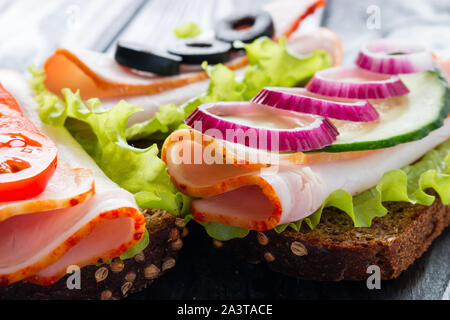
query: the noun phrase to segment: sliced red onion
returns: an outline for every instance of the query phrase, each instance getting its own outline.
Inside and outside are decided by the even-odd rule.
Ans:
[[[394,74],[415,73],[433,69],[435,66],[435,62],[430,51],[423,46],[419,44],[403,40],[386,38],[374,40],[368,43],[362,47],[357,58],[356,63],[361,68],[375,72],[387,74]]]
[[[327,119],[321,116],[281,110],[249,102],[219,102],[215,103],[205,103],[198,107],[184,122],[191,127],[207,135],[220,139],[254,148],[278,152],[297,152],[323,148],[335,141],[338,132],[332,123]]]
[[[369,102],[365,100],[356,100],[333,98],[324,97],[310,92],[303,88],[266,87],[257,94],[252,100],[252,102],[261,104],[281,109],[312,114],[320,115],[336,119],[360,122],[370,122],[378,120],[379,116],[377,112]]]
[[[405,95],[410,92],[398,76],[376,73],[355,67],[335,67],[317,72],[306,87],[309,92],[315,93],[323,96],[344,98],[349,99],[381,99]]]

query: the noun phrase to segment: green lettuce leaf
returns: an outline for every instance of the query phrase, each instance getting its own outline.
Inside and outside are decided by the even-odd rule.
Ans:
[[[63,103],[66,107],[66,127],[76,139],[84,148],[109,178],[125,189],[134,194],[139,207],[163,209],[178,215],[183,205],[183,198],[170,181],[164,162],[158,156],[159,149],[156,144],[144,149],[135,148],[129,145],[125,137],[125,129],[128,118],[134,113],[142,110],[141,108],[130,104],[122,100],[109,111],[104,111],[98,99],[89,99],[86,107],[78,92],[74,93],[69,89],[63,89],[62,93],[64,98]],[[53,107],[46,104],[39,104],[39,110],[45,110]],[[46,118],[41,118],[42,122],[49,123]],[[48,112],[41,111],[41,115]]]
[[[165,106],[160,107],[159,112],[163,112],[168,120],[163,127],[159,126],[160,120],[154,120],[161,115],[155,115],[155,117],[144,122],[133,125],[125,132],[128,140],[151,138],[158,134],[163,140],[171,132],[169,128],[175,128],[183,124],[183,120],[195,110],[201,103],[220,101],[242,101],[249,100],[259,92],[264,86],[294,86],[303,84],[313,76],[315,72],[331,66],[331,57],[325,51],[317,50],[306,56],[298,56],[291,53],[287,50],[284,37],[278,43],[266,37],[262,37],[249,44],[243,45],[249,58],[249,64],[246,68],[242,79],[237,78],[234,71],[222,64],[211,66],[204,62],[202,66],[210,78],[209,87],[205,93],[189,101],[177,108],[171,107],[170,112],[171,116],[167,116],[168,110],[164,110]]]
[[[145,229],[145,232],[143,237],[141,241],[136,245],[121,255],[120,254],[120,259],[124,260],[132,258],[137,254],[144,250],[148,245],[150,241],[149,238],[149,234],[147,229]]]
[[[174,33],[177,38],[193,38],[201,34],[202,30],[200,26],[193,22],[187,22],[177,27],[174,31]]]
[[[355,227],[370,227],[373,219],[377,217],[383,217],[389,211],[383,206],[383,202],[391,201],[396,202],[404,202],[429,206],[435,201],[435,196],[425,193],[426,189],[434,189],[444,205],[450,204],[450,140],[429,152],[420,160],[413,164],[400,169],[392,170],[385,173],[376,186],[356,196],[352,196],[347,192],[341,189],[337,190],[330,194],[319,209],[308,217],[298,221],[280,225],[273,229],[279,234],[289,228],[298,232],[304,221],[310,229],[314,229],[320,222],[324,207],[335,207],[346,213],[352,220]],[[232,227],[215,223],[201,223],[211,237],[223,241],[235,238],[243,238],[248,234],[248,230],[236,227]]]
[[[250,230],[234,226],[226,225],[213,222],[205,222],[195,221],[204,227],[206,232],[210,237],[221,241],[225,241],[236,238],[245,238],[249,234]],[[184,220],[188,223],[189,221],[193,220],[193,216],[189,213],[184,216]]]
[[[200,223],[205,229],[208,235],[213,238],[222,241],[226,241],[233,238],[245,238],[249,234],[249,230],[243,228],[232,226],[224,225],[216,223],[210,222],[204,222]]]
[[[159,141],[164,140],[166,136],[184,124],[185,117],[184,112],[172,104],[167,104],[160,107],[158,111],[153,118],[147,121],[135,124],[125,130],[125,136],[130,140],[147,139],[151,141]]]
[[[331,58],[329,54],[322,50],[314,50],[310,55],[304,56],[300,56],[290,53],[286,46],[286,38],[281,38],[278,43],[266,38],[259,38],[253,42],[244,46],[249,60],[250,66],[246,68],[244,79],[243,81],[245,85],[244,100],[249,100],[254,96],[265,86],[279,86],[290,87],[304,84],[318,71],[326,68],[331,67]]]
[[[99,99],[89,99],[86,105],[81,98],[79,92],[74,93],[68,89],[62,89],[63,99],[48,91],[43,82],[45,77],[43,72],[32,67],[30,71],[33,75],[30,83],[36,94],[35,98],[38,104],[38,110],[42,122],[57,126],[65,126],[74,137],[95,161],[108,177],[120,186],[134,194],[137,203],[140,208],[154,208],[166,210],[176,215],[184,214],[188,211],[190,199],[178,191],[171,182],[164,163],[158,156],[159,151],[156,144],[144,149],[136,148],[128,144],[125,135],[126,122],[131,115],[142,110],[141,108],[126,102],[122,100],[110,110],[106,111],[102,106]],[[133,254],[143,250],[148,242],[144,239],[134,248],[130,249]],[[161,115],[161,121],[159,125],[162,126],[165,118]],[[132,254],[128,252],[126,256]]]

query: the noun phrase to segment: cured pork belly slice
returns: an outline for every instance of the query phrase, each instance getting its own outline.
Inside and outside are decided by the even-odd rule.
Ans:
[[[0,202],[0,222],[16,215],[26,214],[50,210],[66,208],[75,206],[91,198],[95,194],[94,178],[90,170],[81,168],[73,168],[66,164],[61,160],[59,160],[56,170],[47,185],[45,190],[39,195],[29,199],[19,201],[5,202]]]
[[[58,48],[47,60],[44,65],[44,69],[46,74],[45,84],[49,90],[60,96],[62,88],[70,88],[73,92],[79,89],[83,99],[92,98],[120,98],[129,96],[144,95],[153,95],[208,79],[207,74],[203,71],[187,72],[172,76],[160,76],[150,73],[138,73],[117,64],[112,56],[87,50]],[[247,61],[246,57],[240,57],[227,64],[231,69],[237,69],[246,65]]]
[[[21,200],[0,202],[0,222],[16,215],[32,213],[33,212],[57,209],[74,206],[91,198],[94,193],[94,177],[90,170],[81,168],[73,168],[60,159],[55,162],[55,171],[44,186],[40,189],[41,193],[27,199]],[[40,133],[39,129],[28,119],[24,117],[21,108],[15,99],[9,92],[4,89],[0,82],[0,129],[15,132],[20,132],[22,131]]]
[[[31,90],[25,78],[17,72],[6,70],[0,70],[0,81],[15,97],[25,116],[33,122],[39,130],[53,140],[58,147],[58,158],[74,168],[83,168],[91,171],[95,180],[95,195],[89,200],[77,205],[67,208],[45,211],[17,215],[0,222],[0,284],[7,284],[24,279],[45,285],[53,284],[64,275],[69,265],[83,266],[109,260],[120,255],[138,243],[143,237],[145,230],[145,218],[136,205],[133,195],[118,186],[108,178],[104,174],[65,128],[48,126],[40,122]],[[71,188],[70,181],[67,188]]]
[[[47,285],[54,283],[66,273],[66,268],[70,265],[77,265],[81,267],[91,264],[96,264],[116,257],[130,248],[142,237],[145,220],[140,218],[133,206],[132,198],[127,201],[117,201],[117,197],[124,199],[121,191],[101,195],[97,195],[92,199],[74,207],[27,214],[15,216],[0,223],[0,278],[3,284],[8,284],[26,278],[36,283]]]
[[[183,134],[186,130],[180,130],[170,135],[163,146],[162,159],[166,163],[172,181],[180,191],[199,199],[194,199],[191,204],[191,212],[195,220],[226,224],[261,231],[271,229],[278,225],[300,220],[314,213],[331,193],[338,189],[342,189],[354,195],[373,187],[387,171],[401,168],[417,160],[429,151],[450,138],[450,118],[446,118],[443,127],[432,132],[423,139],[363,154],[359,157],[344,160],[306,165],[300,165],[285,163],[279,166],[268,166],[264,163],[242,164],[235,156],[229,157],[235,160],[211,163],[211,159],[205,158],[205,154],[214,154],[214,159],[225,159],[230,143],[211,143],[211,137],[205,138],[202,134],[196,133],[202,137],[199,141],[190,134]],[[200,161],[194,162],[194,157],[182,159],[182,155],[188,152],[195,154],[195,147],[200,151]],[[247,156],[259,151],[247,147]]]

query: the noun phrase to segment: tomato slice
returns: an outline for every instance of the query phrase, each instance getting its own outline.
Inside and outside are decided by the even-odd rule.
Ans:
[[[0,202],[28,199],[33,197],[43,192],[47,185],[49,180],[55,171],[57,164],[57,147],[52,141],[40,133],[28,131],[24,131],[12,133],[8,130],[7,131],[0,129]]]
[[[13,96],[0,85],[0,202],[22,200],[31,198],[38,195],[44,191],[57,166],[57,147],[52,141],[38,131],[32,122],[24,117],[19,106]]]

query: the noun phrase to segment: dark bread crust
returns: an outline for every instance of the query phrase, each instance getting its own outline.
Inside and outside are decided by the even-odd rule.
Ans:
[[[181,236],[187,232],[183,219],[177,218],[167,212],[159,210],[152,210],[145,213],[149,233],[150,243],[142,253],[131,259],[124,260],[123,262],[115,260],[109,265],[105,264],[100,266],[87,266],[81,269],[81,289],[68,290],[66,284],[67,276],[51,286],[46,287],[23,282],[14,284],[7,287],[0,287],[0,299],[25,299],[29,300],[58,299],[101,299],[105,300],[122,298],[139,291],[151,284],[159,277],[175,265],[178,250],[182,247]]]
[[[314,231],[305,226],[298,232],[288,230],[278,235],[274,230],[266,232],[251,232],[245,239],[236,239],[225,242],[212,241],[215,246],[239,256],[252,263],[257,263],[265,260],[270,268],[278,272],[303,279],[325,281],[356,280],[365,280],[371,275],[367,273],[367,266],[376,265],[380,267],[382,279],[392,279],[397,277],[425,252],[432,242],[450,223],[450,206],[445,206],[437,199],[433,205],[429,207],[404,203],[388,203],[384,205],[390,210],[386,216],[374,219],[371,228],[353,228],[350,219],[343,213],[336,209],[329,208],[325,212],[321,222]]]

